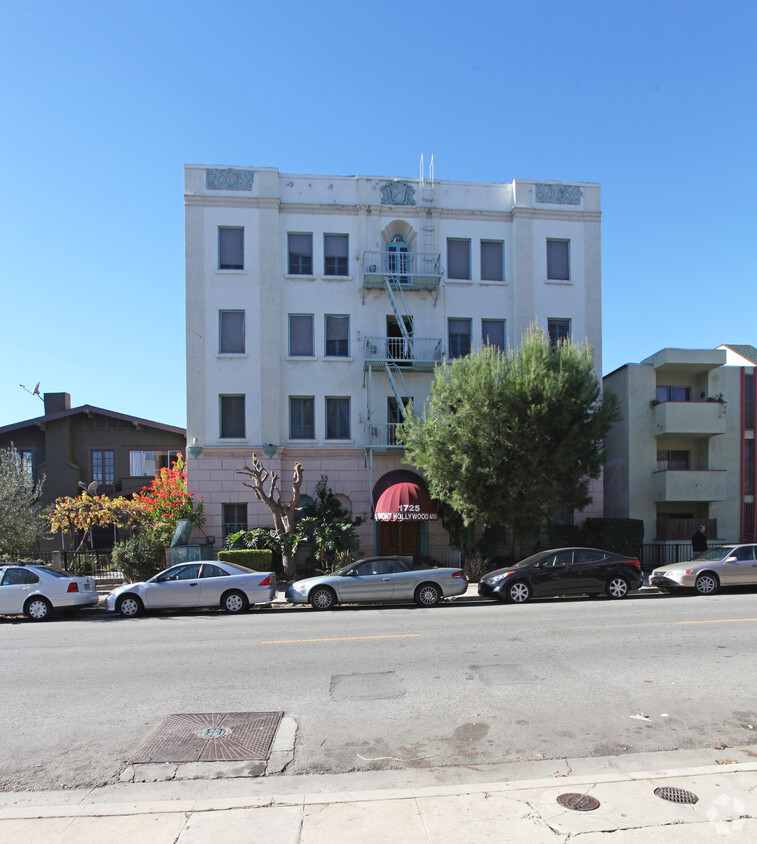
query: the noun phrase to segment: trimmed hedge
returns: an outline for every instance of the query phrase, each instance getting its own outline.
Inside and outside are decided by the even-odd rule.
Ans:
[[[242,565],[257,571],[273,571],[273,555],[271,550],[265,549],[241,549],[239,550],[222,550],[217,552],[217,560]]]
[[[644,537],[644,525],[643,520],[626,518],[587,518],[584,524],[585,543],[589,547],[599,548],[616,553],[629,556],[637,556],[640,552]]]

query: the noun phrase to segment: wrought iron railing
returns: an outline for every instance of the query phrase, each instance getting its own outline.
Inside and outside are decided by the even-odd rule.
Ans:
[[[363,255],[362,268],[363,286],[367,288],[379,288],[384,286],[386,282],[412,290],[435,290],[441,281],[442,271],[440,253],[376,251],[365,251]]]
[[[364,353],[366,362],[395,363],[400,366],[408,365],[441,363],[444,353],[443,341],[439,338],[424,338],[410,337],[406,339],[399,337],[366,337],[364,345]]]

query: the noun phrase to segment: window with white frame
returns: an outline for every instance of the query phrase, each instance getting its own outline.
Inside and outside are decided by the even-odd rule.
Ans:
[[[313,271],[313,256],[312,233],[288,233],[288,274],[293,275],[312,275]]]
[[[31,477],[34,475],[33,456],[33,451],[30,449],[18,448],[16,451],[18,462],[21,469]]]
[[[547,279],[551,280],[566,281],[570,280],[570,261],[569,248],[570,244],[569,240],[547,239]]]
[[[314,357],[314,338],[313,329],[314,318],[312,314],[289,314],[289,356],[298,357]]]
[[[481,240],[481,281],[504,281],[504,241]]]
[[[236,270],[240,270],[244,268],[244,228],[240,227],[219,227],[219,269],[226,270],[231,269]]]
[[[155,475],[156,469],[155,451],[130,451],[130,476],[135,477],[151,477]]]
[[[461,357],[469,354],[471,346],[471,320],[459,318],[448,318],[448,357],[451,358]]]
[[[98,482],[102,485],[111,485],[115,484],[115,454],[113,450],[92,450],[91,456],[92,480]]]
[[[289,400],[290,439],[315,439],[314,413],[314,397],[310,396],[305,397],[291,396]]]
[[[348,276],[348,235],[344,234],[324,234],[324,274],[328,276]]]
[[[470,280],[471,276],[470,269],[470,239],[463,239],[447,238],[447,277],[451,279]]]
[[[328,357],[348,357],[349,353],[349,315],[337,315],[327,314],[325,317],[325,355]]]
[[[569,341],[571,334],[571,319],[553,318],[555,319],[548,319],[548,335],[550,342],[554,345],[561,341]]]
[[[482,319],[482,343],[490,345],[503,350],[505,349],[505,319]]]
[[[243,354],[245,350],[245,310],[219,310],[219,354]]]
[[[220,438],[244,438],[246,429],[245,410],[245,397],[242,393],[238,395],[219,395],[220,433]]]
[[[350,439],[350,397],[327,397],[325,401],[326,417],[326,440],[346,440]]]

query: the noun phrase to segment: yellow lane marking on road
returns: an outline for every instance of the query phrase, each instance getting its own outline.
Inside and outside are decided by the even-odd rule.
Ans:
[[[261,644],[303,643],[319,642],[338,641],[360,640],[365,639],[385,639],[402,638],[419,637],[421,634],[394,634],[390,635],[365,636],[345,637],[322,638],[310,639],[288,640],[274,640],[262,641]]]
[[[681,624],[695,624],[718,623],[732,622],[745,621],[757,621],[757,618],[739,618],[735,619],[729,619],[707,620],[681,621],[677,623]]]

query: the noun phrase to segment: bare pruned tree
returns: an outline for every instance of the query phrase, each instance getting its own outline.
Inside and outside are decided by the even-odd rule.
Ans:
[[[251,457],[251,466],[244,466],[236,472],[245,475],[251,480],[242,484],[253,490],[258,500],[267,506],[273,518],[275,531],[279,540],[285,574],[292,577],[295,573],[294,555],[290,553],[287,538],[293,536],[295,531],[295,512],[298,505],[303,475],[303,468],[300,462],[295,463],[293,473],[291,498],[288,503],[283,501],[280,489],[278,487],[279,475],[265,468],[254,452]]]

